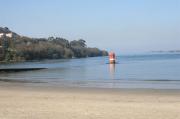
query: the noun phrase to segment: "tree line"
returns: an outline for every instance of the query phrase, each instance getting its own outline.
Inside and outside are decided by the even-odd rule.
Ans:
[[[57,37],[41,38],[32,38],[24,36],[21,36],[10,30],[6,27],[0,27],[0,33],[2,34],[11,33],[13,34],[11,38],[9,37],[4,36],[0,38],[0,43],[1,49],[0,47],[1,52],[1,56],[0,60],[11,61],[11,60],[15,61],[24,60],[33,60],[52,59],[71,58],[80,58],[89,57],[104,56],[108,55],[108,52],[104,50],[101,50],[97,48],[93,48],[89,47],[86,45],[86,41],[82,39],[70,41],[64,38]]]
[[[63,38],[55,37],[57,38],[51,37],[47,38],[35,38],[21,37],[15,40],[14,41],[16,53],[16,57],[26,60],[32,60],[51,59],[70,58],[78,58],[89,57],[104,56],[108,55],[107,51],[98,49],[99,48],[93,48],[87,47],[86,42],[85,40],[81,39],[77,40],[69,41]]]

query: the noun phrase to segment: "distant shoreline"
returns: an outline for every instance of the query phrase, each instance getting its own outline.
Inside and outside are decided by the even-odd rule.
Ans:
[[[150,52],[157,53],[180,53],[180,50],[175,50],[165,51],[161,50],[163,51],[159,50],[161,51],[152,51]]]

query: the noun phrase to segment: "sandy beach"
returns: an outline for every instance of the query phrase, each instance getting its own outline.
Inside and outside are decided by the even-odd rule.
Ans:
[[[12,83],[7,83],[1,82],[0,87],[0,119],[180,119],[180,90],[164,90],[142,89],[103,89],[81,88],[55,87],[49,86],[36,86],[20,84]]]

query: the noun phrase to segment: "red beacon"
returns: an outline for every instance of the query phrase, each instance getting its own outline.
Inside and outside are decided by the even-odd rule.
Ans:
[[[115,59],[116,59],[115,53],[114,52],[110,52],[109,55],[109,63],[111,64],[115,64],[116,63]]]

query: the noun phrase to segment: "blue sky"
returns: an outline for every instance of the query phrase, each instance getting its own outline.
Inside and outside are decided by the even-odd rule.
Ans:
[[[42,37],[57,36],[66,38],[72,40],[82,38],[87,41],[87,45],[97,47],[102,49],[113,50],[119,53],[122,52],[140,52],[156,50],[171,50],[180,49],[180,0],[27,0],[0,0],[1,5],[0,10],[0,26],[4,27],[6,26],[20,34],[32,37]]]

